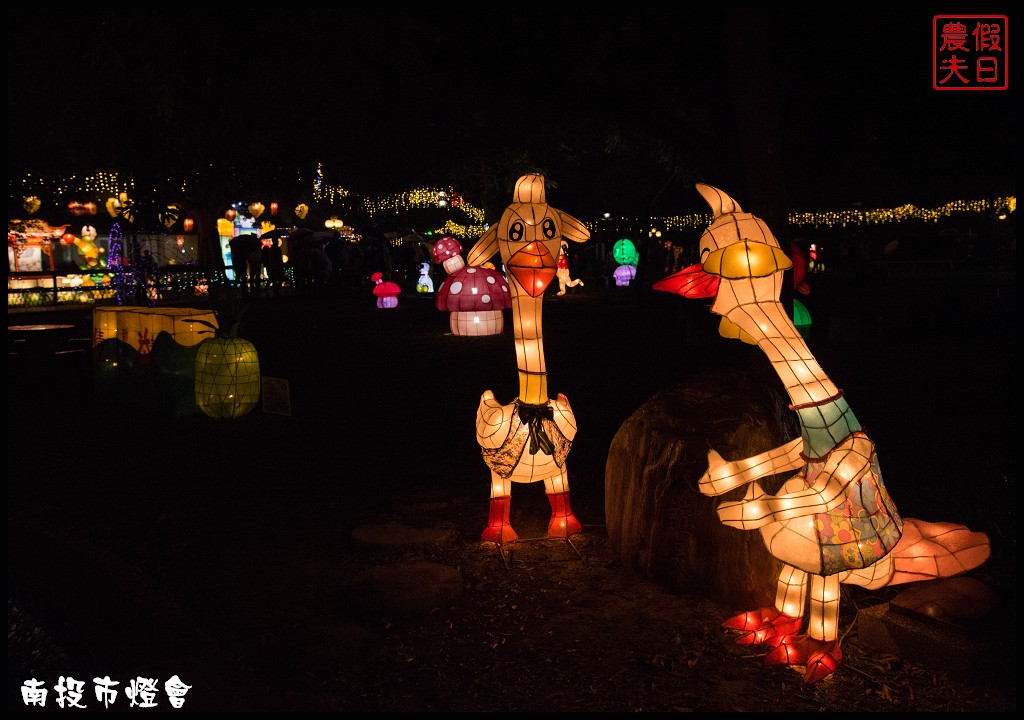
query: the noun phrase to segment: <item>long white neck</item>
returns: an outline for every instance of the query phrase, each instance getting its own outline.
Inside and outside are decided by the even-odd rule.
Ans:
[[[778,301],[771,303],[761,302],[738,305],[728,312],[726,317],[754,339],[768,358],[784,386],[793,406],[823,401],[838,394],[838,389],[825,373],[810,351],[806,343],[793,324],[783,305]]]

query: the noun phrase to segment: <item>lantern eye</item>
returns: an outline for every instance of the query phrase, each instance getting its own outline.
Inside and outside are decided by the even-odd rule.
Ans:
[[[508,237],[511,242],[519,242],[523,239],[525,227],[522,221],[516,220],[518,221],[513,222],[509,228]]]
[[[551,239],[555,237],[557,233],[557,229],[552,218],[545,218],[542,225],[542,231],[546,239]]]

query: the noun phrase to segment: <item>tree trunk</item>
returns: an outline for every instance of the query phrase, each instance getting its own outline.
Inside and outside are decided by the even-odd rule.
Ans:
[[[613,439],[607,459],[605,485],[607,534],[622,563],[676,591],[706,595],[739,612],[772,604],[781,564],[768,553],[757,531],[744,531],[721,524],[715,511],[721,500],[741,498],[746,488],[738,488],[721,497],[706,497],[697,490],[697,482],[707,468],[707,450],[716,449],[727,461],[751,456],[786,443],[800,433],[784,394],[748,368],[738,370],[718,369],[704,372],[686,383],[660,391],[625,421]],[[776,491],[784,478],[778,477],[761,482],[767,492]]]

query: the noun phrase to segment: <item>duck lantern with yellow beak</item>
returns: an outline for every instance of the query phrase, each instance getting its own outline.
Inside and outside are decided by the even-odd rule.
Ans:
[[[708,469],[697,482],[701,494],[716,497],[744,487],[717,506],[718,518],[727,526],[759,532],[768,551],[783,564],[773,606],[741,613],[722,624],[739,633],[736,643],[769,645],[765,663],[803,667],[803,682],[811,685],[838,669],[842,656],[838,634],[840,587],[843,583],[876,589],[890,585],[953,576],[985,563],[991,551],[988,536],[957,524],[901,518],[883,480],[875,445],[863,430],[842,393],[820,367],[780,301],[784,272],[792,266],[764,221],[744,211],[727,193],[702,183],[696,188],[712,209],[715,217],[700,239],[700,263],[657,281],[653,288],[692,298],[714,298],[710,311],[721,316],[720,335],[757,345],[767,356],[785,388],[801,427],[801,435],[784,445],[747,458],[726,460],[712,449],[708,454]],[[784,472],[791,474],[776,494],[768,494],[758,482]]]
[[[567,538],[583,529],[570,508],[566,459],[576,434],[576,420],[567,398],[562,394],[549,398],[543,341],[542,312],[544,293],[555,278],[562,241],[584,242],[591,236],[581,221],[547,204],[543,175],[527,174],[517,180],[512,203],[505,209],[499,222],[487,229],[465,257],[469,266],[480,266],[499,253],[506,270],[510,291],[519,387],[518,397],[509,404],[500,404],[489,389],[480,398],[476,419],[476,437],[491,475],[489,520],[481,539],[501,544],[519,539],[509,521],[512,483],[543,482],[552,509],[547,536]]]

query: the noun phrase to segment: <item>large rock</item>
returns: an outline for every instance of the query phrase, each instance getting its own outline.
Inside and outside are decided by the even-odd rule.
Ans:
[[[605,477],[606,524],[608,536],[622,563],[676,591],[701,594],[722,602],[727,608],[742,611],[773,604],[781,564],[767,552],[758,532],[738,530],[721,524],[715,510],[722,500],[741,498],[746,488],[738,488],[725,495],[709,499],[698,491],[697,482],[707,468],[707,451],[713,448],[728,460],[751,456],[784,444],[799,434],[799,426],[776,377],[774,383],[754,367],[735,369],[724,368],[705,371],[680,385],[661,390],[623,423],[610,444]],[[761,482],[767,492],[775,492],[786,476],[778,476]]]

